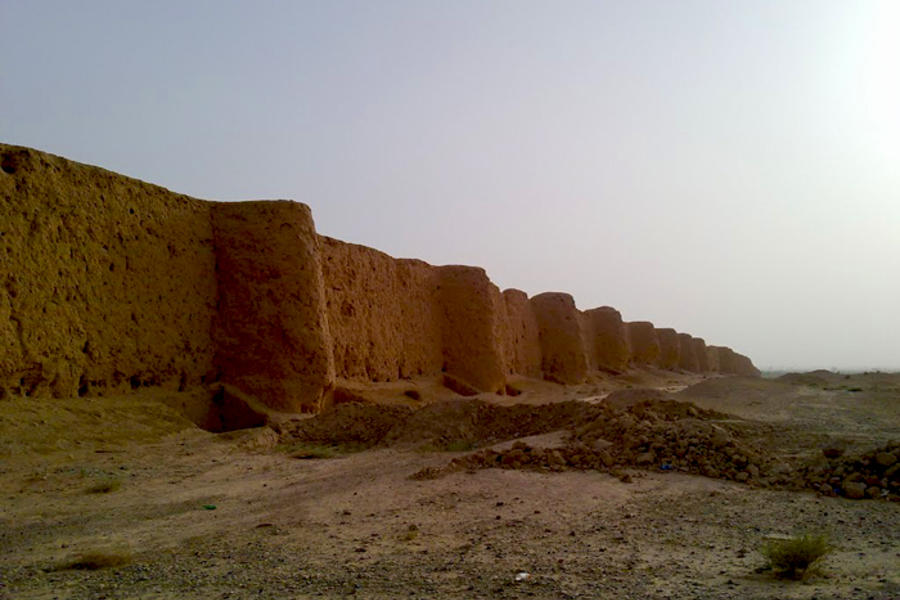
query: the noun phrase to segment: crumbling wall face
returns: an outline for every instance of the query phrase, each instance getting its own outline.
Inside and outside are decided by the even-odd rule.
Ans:
[[[588,372],[588,363],[579,313],[571,295],[565,293],[547,292],[533,297],[530,301],[538,322],[542,359],[542,371],[546,379],[566,384],[576,384],[584,381]]]
[[[689,334],[679,332],[678,337],[680,348],[680,357],[678,366],[682,369],[693,372],[699,372],[699,362],[695,353],[693,341],[693,337]]]
[[[120,175],[26,148],[0,144],[0,324],[0,396],[13,395],[65,397],[117,393],[142,385],[185,386],[200,383],[212,370],[213,347],[209,331],[215,309],[215,277],[212,233],[207,203]]]
[[[528,298],[525,292],[514,289],[506,289],[502,294],[505,306],[506,326],[504,341],[504,351],[507,373],[539,378],[542,376],[541,365],[542,360],[538,322]]]
[[[674,369],[678,367],[681,361],[681,346],[677,332],[673,329],[669,328],[657,328],[656,333],[660,348],[660,354],[658,362],[658,366],[664,369]]]
[[[656,335],[656,330],[651,322],[643,321],[627,322],[627,329],[632,363],[638,365],[657,365],[660,357],[660,344]]]
[[[415,376],[439,373],[443,363],[441,315],[437,301],[437,276],[434,268],[421,261],[396,259],[374,249],[320,236],[327,319],[333,342],[334,363],[337,377],[365,381],[388,381]]]
[[[693,338],[692,343],[693,343],[694,353],[697,360],[698,367],[698,371],[704,373],[710,371],[707,348],[705,341],[701,338]]]
[[[491,283],[483,268],[453,265],[438,267],[438,298],[442,313],[442,345],[445,371],[482,391],[495,392],[504,390],[506,369],[503,348],[503,340],[505,336],[504,305],[499,289]]]
[[[620,373],[627,370],[630,356],[630,352],[626,329],[619,312],[611,307],[601,307],[584,311],[590,325],[588,339],[588,347],[591,351],[595,368],[601,370],[614,373]]]
[[[290,201],[215,203],[212,213],[218,285],[218,311],[214,331],[216,345],[215,366],[222,381],[256,397],[271,408],[288,411],[307,412],[321,409],[333,385],[335,376],[330,334],[325,313],[325,300],[319,243],[308,206]]]

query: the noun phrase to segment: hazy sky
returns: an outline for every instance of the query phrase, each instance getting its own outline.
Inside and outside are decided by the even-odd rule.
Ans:
[[[581,309],[607,304],[619,308],[626,320],[650,320],[736,349],[766,367],[900,367],[900,2],[830,1],[450,1],[164,2],[0,0],[0,141],[31,146],[209,199],[291,198],[310,204],[320,233],[438,264],[480,264],[501,288],[569,291]]]

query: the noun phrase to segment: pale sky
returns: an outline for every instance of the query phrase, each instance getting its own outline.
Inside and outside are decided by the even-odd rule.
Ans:
[[[41,149],[207,199],[291,198],[310,204],[320,233],[436,264],[480,264],[501,288],[571,292],[580,308],[615,305],[627,320],[647,320],[735,348],[763,368],[900,368],[900,1],[489,1],[168,1],[164,2],[0,0],[0,140]]]

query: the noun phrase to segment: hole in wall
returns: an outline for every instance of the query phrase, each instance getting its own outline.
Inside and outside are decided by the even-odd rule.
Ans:
[[[0,169],[5,173],[10,174],[14,174],[16,171],[16,167],[14,159],[11,155],[3,155],[0,161]]]

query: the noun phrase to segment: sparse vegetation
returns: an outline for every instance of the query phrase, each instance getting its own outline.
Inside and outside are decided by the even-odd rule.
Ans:
[[[286,444],[278,447],[281,451],[296,459],[325,459],[338,458],[346,454],[360,451],[365,449],[362,445],[350,444],[328,444],[302,443]]]
[[[473,450],[477,447],[476,443],[470,440],[460,439],[458,440],[453,440],[449,442],[444,446],[443,450],[449,452],[460,452]]]
[[[781,578],[798,580],[806,578],[817,570],[819,561],[833,549],[829,543],[826,535],[807,533],[786,539],[769,540],[763,544],[760,552],[767,560],[770,568],[775,575]]]
[[[130,552],[124,551],[95,551],[81,554],[71,560],[64,562],[57,566],[55,570],[96,570],[124,565],[130,563],[132,559]]]
[[[97,494],[114,492],[121,487],[121,480],[113,478],[108,478],[97,482],[86,489],[87,493]]]
[[[419,446],[419,451],[426,452],[467,452],[478,448],[478,444],[474,441],[467,439],[456,439],[447,441],[433,441]]]
[[[407,530],[400,535],[398,539],[404,542],[410,542],[414,540],[418,535],[418,528],[416,524],[412,524],[408,526]]]

